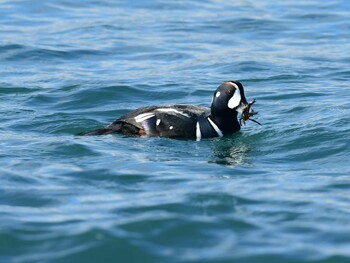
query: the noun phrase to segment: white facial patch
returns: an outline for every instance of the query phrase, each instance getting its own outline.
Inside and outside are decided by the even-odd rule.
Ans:
[[[169,129],[172,130],[173,128],[173,126],[170,126]]]
[[[233,83],[232,83],[235,87],[236,89],[234,95],[232,97],[228,102],[228,106],[230,109],[234,109],[234,108],[238,107],[241,101],[241,96],[240,91],[237,85]]]
[[[159,126],[159,125],[161,121],[162,120],[158,119],[156,121],[156,125]]]
[[[161,109],[156,109],[156,111],[170,113],[171,115],[171,113],[175,114],[179,114],[188,118],[189,118],[191,117],[187,114],[178,110],[170,108],[159,108]]]
[[[136,122],[140,123],[147,119],[148,119],[155,116],[156,115],[152,112],[150,112],[141,114],[138,115],[134,118]]]
[[[220,91],[218,91],[215,96],[218,97],[221,95]]]

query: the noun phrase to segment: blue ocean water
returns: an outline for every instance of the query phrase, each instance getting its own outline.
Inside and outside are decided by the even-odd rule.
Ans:
[[[225,1],[217,0],[195,1],[78,1],[58,0],[4,1],[0,6],[0,262],[328,262],[350,262],[350,95],[349,91],[350,69],[350,2],[345,0],[271,1]],[[83,137],[74,134],[103,126],[130,110],[147,105],[185,103],[209,106],[213,92],[220,83],[227,80],[239,80],[244,84],[247,100],[256,99],[255,110],[259,111],[260,126],[250,122],[238,133],[224,138],[200,141],[129,137],[118,135]]]

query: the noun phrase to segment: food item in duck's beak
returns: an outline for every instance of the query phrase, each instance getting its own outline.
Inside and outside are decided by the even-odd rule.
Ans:
[[[256,99],[254,99],[243,109],[242,114],[242,116],[239,120],[241,127],[242,125],[242,119],[244,124],[245,124],[247,120],[250,120],[260,125],[262,125],[257,121],[253,119],[249,118],[257,114],[259,112],[254,112],[252,108],[251,110],[251,106],[256,102]]]

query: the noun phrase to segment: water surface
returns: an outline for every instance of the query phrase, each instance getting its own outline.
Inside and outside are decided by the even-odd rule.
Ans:
[[[183,1],[87,1],[79,2],[58,0],[38,1],[0,1],[0,217],[0,262],[312,262],[350,262],[350,188],[349,167],[350,97],[349,93],[350,5],[348,1],[282,1]],[[98,137],[78,137],[77,133],[106,125],[122,114],[138,107],[157,104],[186,103],[208,106],[213,92],[220,83],[227,80],[240,80],[244,85],[248,101],[256,97],[255,109],[260,112],[259,120],[264,126],[248,123],[240,132],[224,138],[200,141],[129,137],[114,135]]]

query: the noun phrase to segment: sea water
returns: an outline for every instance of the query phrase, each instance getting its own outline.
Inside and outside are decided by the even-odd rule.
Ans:
[[[350,262],[350,94],[349,90],[350,70],[350,1],[320,1],[223,1],[217,0],[195,1],[70,1],[60,0],[4,1],[0,3],[0,262],[279,262]],[[117,135],[82,137],[75,134],[107,125],[124,113],[142,106],[182,103],[209,106],[213,92],[222,82],[236,79],[243,83],[248,101],[255,99],[254,109],[259,112],[257,119],[263,126],[248,121],[241,131],[231,136],[200,141],[125,136]]]

